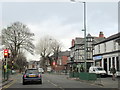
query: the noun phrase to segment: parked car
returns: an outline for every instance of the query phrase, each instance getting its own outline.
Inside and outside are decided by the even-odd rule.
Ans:
[[[42,84],[42,77],[38,70],[39,69],[27,69],[23,75],[23,85],[24,85],[28,82],[37,82],[41,84]]]
[[[38,71],[43,74],[44,74],[44,72],[43,68],[38,68]]]
[[[91,66],[89,69],[89,73],[96,73],[97,75],[101,75],[106,76],[106,72],[102,67],[98,66]]]
[[[14,70],[12,70],[11,73],[14,74],[17,72]]]

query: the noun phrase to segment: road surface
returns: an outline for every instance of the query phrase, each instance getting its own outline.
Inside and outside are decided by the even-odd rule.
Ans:
[[[22,74],[20,74],[15,77],[16,79],[9,85],[4,88],[53,88],[61,90],[64,90],[66,88],[101,88],[101,86],[94,85],[93,83],[89,84],[91,83],[87,83],[74,80],[68,79],[66,78],[69,76],[65,75],[59,75],[47,74],[43,74],[42,76],[43,80],[43,84],[31,83],[26,85],[22,85]]]

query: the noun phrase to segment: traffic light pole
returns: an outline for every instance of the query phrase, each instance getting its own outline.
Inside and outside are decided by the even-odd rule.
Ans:
[[[7,70],[8,66],[7,68],[8,64],[9,52],[10,51],[6,48],[5,50],[4,48],[4,56],[5,60],[3,61],[5,61],[4,68],[4,81],[6,76],[7,81],[8,79],[8,68]]]
[[[6,59],[6,73],[7,71],[7,57]]]
[[[5,67],[6,71],[5,69],[6,73],[5,71],[6,75],[7,81],[8,79],[8,71],[7,67],[8,69],[7,65],[8,66],[7,62],[7,58],[5,58],[6,64],[6,69]]]
[[[7,70],[8,72],[7,67],[7,58],[5,58],[4,63],[3,71],[4,69],[3,73],[4,71],[4,80],[6,80],[7,79],[8,81],[8,75]]]

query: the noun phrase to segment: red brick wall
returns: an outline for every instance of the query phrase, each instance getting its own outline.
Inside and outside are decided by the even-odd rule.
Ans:
[[[68,64],[67,63],[68,57],[66,56],[62,56],[62,65]]]
[[[62,56],[62,65],[60,65],[56,67],[53,68],[55,68],[55,72],[56,71],[64,70],[65,68],[64,64],[65,66],[67,63],[68,57],[66,56]]]
[[[60,71],[65,69],[65,66],[56,66],[54,67],[55,71]]]

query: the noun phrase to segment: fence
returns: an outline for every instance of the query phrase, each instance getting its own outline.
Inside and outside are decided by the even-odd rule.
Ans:
[[[78,78],[82,80],[97,80],[97,75],[94,73],[81,72],[80,73],[78,72],[70,72],[69,75],[70,78]]]
[[[70,72],[69,75],[70,78],[79,78],[79,73],[77,72]]]
[[[97,75],[94,73],[89,73],[83,72],[79,74],[79,78],[82,80],[97,80]]]

